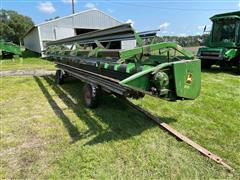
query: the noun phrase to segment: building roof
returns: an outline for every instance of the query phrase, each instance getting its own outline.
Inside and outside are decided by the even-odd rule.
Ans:
[[[82,14],[94,11],[96,11],[100,12],[109,17],[115,20],[120,23],[123,23],[121,22],[116,19],[112,17],[100,10],[95,8],[94,8],[92,9],[91,9],[83,11],[77,13],[62,17],[55,19],[45,22],[38,24],[35,26],[39,26],[43,25],[57,21],[71,17],[72,17]]]
[[[32,31],[36,28],[38,27],[35,25],[31,27],[22,37],[22,39]]]
[[[212,20],[220,18],[229,17],[229,16],[234,17],[240,17],[240,11],[237,11],[233,12],[225,13],[217,14],[215,15],[210,18]]]
[[[113,19],[119,23],[123,23],[114,18],[103,12],[98,9],[94,8],[95,9],[84,10],[86,11],[77,12],[77,13],[66,16],[51,20],[46,22],[40,23],[36,25],[35,25],[30,29],[28,29],[30,30],[26,32],[22,38],[23,38],[31,32],[31,31],[40,26],[51,23],[58,21],[60,21],[64,19],[68,19],[67,18],[76,16],[81,14],[85,14],[93,11],[97,11]]]

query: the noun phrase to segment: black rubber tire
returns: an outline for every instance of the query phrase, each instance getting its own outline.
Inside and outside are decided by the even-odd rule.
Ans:
[[[91,108],[92,108],[92,109],[97,107],[98,105],[99,94],[99,90],[98,88],[93,86],[94,85],[86,84],[85,84],[83,88],[83,96],[84,102],[86,107]]]
[[[63,84],[64,80],[64,76],[63,71],[59,69],[59,70],[56,71],[55,80],[57,85],[59,85]]]

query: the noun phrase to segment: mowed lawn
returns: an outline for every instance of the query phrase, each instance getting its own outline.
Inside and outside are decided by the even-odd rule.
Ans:
[[[23,58],[19,58],[7,59],[1,60],[1,56],[0,59],[0,71],[4,71],[19,70],[33,70],[31,69],[38,70],[54,70],[55,68],[54,64],[46,60],[41,59],[38,57],[39,55],[27,51],[23,53]]]
[[[64,85],[60,86],[55,85],[53,76],[35,77],[30,76],[14,77],[1,77],[0,82],[0,112],[1,116],[0,127],[0,157],[1,161],[0,172],[0,179],[7,178],[15,179],[24,178],[31,179],[40,178],[65,179],[76,178],[81,179],[85,178],[98,179],[157,179],[161,178],[174,179],[195,179],[220,178],[239,179],[240,175],[240,77],[229,72],[214,70],[202,73],[202,88],[200,97],[193,101],[168,102],[147,96],[140,100],[133,101],[151,112],[176,129],[214,153],[220,156],[235,169],[234,173],[226,171],[222,166],[203,156],[194,149],[172,136],[141,114],[112,96],[105,96],[101,98],[101,105],[96,109],[92,110],[84,107],[82,97],[82,88],[83,84],[79,81],[71,78],[67,80]],[[43,68],[54,67],[51,63],[39,66],[40,59],[28,60],[36,68]],[[28,69],[28,64],[24,64],[24,69]],[[19,67],[18,63],[11,68]]]

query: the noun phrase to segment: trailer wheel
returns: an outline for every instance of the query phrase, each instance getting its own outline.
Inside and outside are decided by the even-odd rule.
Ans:
[[[59,69],[56,71],[55,79],[56,81],[57,86],[58,85],[59,85],[63,84],[64,80],[63,71]]]
[[[91,108],[96,108],[98,106],[98,102],[99,90],[98,88],[94,86],[89,84],[85,84],[83,88],[83,94],[84,102],[86,106],[86,107]]]

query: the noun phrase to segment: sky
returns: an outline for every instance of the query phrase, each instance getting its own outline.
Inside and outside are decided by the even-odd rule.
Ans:
[[[159,36],[170,35],[184,36],[188,35],[199,35],[203,33],[204,26],[207,25],[209,31],[211,28],[211,21],[208,19],[215,14],[233,11],[240,11],[240,0],[147,0],[99,0],[97,1],[75,0],[75,13],[89,9],[96,8],[117,19],[122,22],[127,22],[132,23],[133,27],[138,31],[143,31],[160,29]],[[35,0],[0,0],[0,5],[1,9],[14,10],[24,15],[31,17],[34,23],[38,24],[43,22],[47,19],[53,18],[57,16],[63,16],[70,15],[72,12],[71,0],[41,0],[43,1]]]

